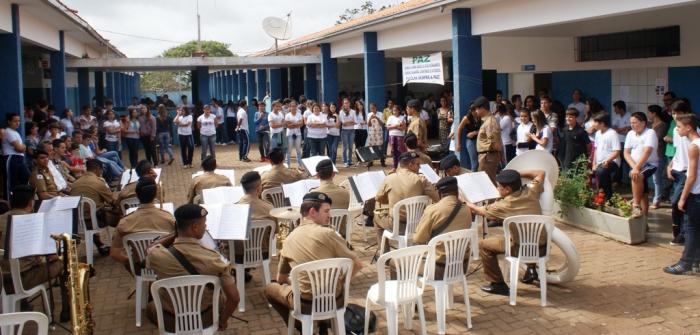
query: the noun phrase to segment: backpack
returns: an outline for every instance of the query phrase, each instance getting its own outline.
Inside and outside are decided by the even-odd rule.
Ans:
[[[348,304],[344,315],[344,319],[346,331],[346,335],[364,335],[364,325],[365,321],[364,317],[365,313],[365,307],[355,304]],[[370,334],[376,331],[376,326],[377,320],[376,315],[372,312],[370,312],[370,317],[368,330]]]

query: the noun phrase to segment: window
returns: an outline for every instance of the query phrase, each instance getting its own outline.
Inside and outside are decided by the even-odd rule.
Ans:
[[[589,61],[618,60],[623,59],[680,56],[680,26],[665,27],[600,35],[577,37],[578,49],[578,61],[584,62]]]

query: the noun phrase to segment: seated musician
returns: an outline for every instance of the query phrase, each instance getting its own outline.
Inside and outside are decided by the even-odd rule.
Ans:
[[[74,182],[70,194],[73,196],[81,196],[89,198],[95,202],[96,210],[97,223],[86,222],[86,226],[94,228],[108,226],[115,227],[121,214],[116,201],[116,196],[109,188],[105,180],[101,177],[103,174],[103,163],[95,159],[89,159],[85,164],[87,172]],[[95,234],[93,237],[94,242],[97,247],[100,254],[105,255],[109,254],[109,247],[105,246],[100,240],[99,234]],[[86,208],[86,218],[90,218],[89,209]]]
[[[336,174],[333,168],[332,160],[328,159],[324,159],[317,164],[316,171],[320,180],[320,186],[309,191],[324,193],[334,200],[331,206],[331,209],[342,209],[347,210],[349,207],[349,191],[345,188],[337,185],[332,181]],[[345,237],[346,229],[346,221],[344,220],[340,225],[339,231],[343,237]]]
[[[442,159],[440,162],[440,170],[444,171],[445,176],[457,176],[466,173],[470,173],[471,171],[465,168],[461,167],[460,163],[456,156],[451,154]]]
[[[218,174],[214,172],[217,167],[217,163],[215,158],[211,156],[207,156],[201,163],[201,166],[204,173],[192,179],[192,182],[188,191],[188,202],[193,203],[195,197],[202,194],[202,190],[212,188],[223,186],[232,186],[231,182],[228,177]]]
[[[414,152],[418,154],[419,158],[420,164],[427,164],[432,167],[432,159],[426,154],[422,151],[418,145],[418,140],[415,134],[409,133],[404,136],[404,141],[407,148],[407,152]]]
[[[157,174],[148,160],[140,160],[137,164],[133,170],[136,174],[139,179],[145,176],[149,176],[155,180],[157,178]],[[136,197],[136,194],[135,190],[137,182],[138,181],[134,181],[127,184],[122,188],[118,195],[117,200],[117,204],[120,204],[122,200]],[[158,189],[158,194],[160,194],[160,186]]]
[[[22,284],[25,289],[29,289],[41,284],[57,278],[61,278],[63,267],[62,263],[55,254],[46,257],[40,256],[30,256],[19,259],[19,265]],[[11,210],[1,215],[0,216],[0,247],[9,253],[8,246],[4,245],[7,239],[5,235],[8,231],[8,219],[13,215],[30,214],[34,212],[34,198],[36,191],[34,187],[30,185],[18,185],[12,188],[10,196],[10,202]],[[10,261],[4,257],[0,257],[0,268],[2,269],[3,285],[4,290],[7,294],[11,294],[15,293],[11,273]],[[70,312],[65,285],[61,285],[61,291],[62,309],[60,318],[62,323],[70,320]],[[23,309],[29,308],[27,303],[23,301]]]
[[[281,187],[281,185],[295,182],[304,179],[305,174],[297,170],[285,167],[283,163],[284,159],[284,152],[279,148],[273,148],[269,154],[270,162],[272,169],[262,174],[262,190],[277,187]]]
[[[334,258],[351,258],[354,264],[351,276],[359,272],[363,266],[362,262],[350,249],[346,241],[329,226],[332,201],[326,194],[318,192],[311,192],[304,195],[301,207],[301,213],[303,217],[301,224],[289,234],[280,253],[277,280],[267,285],[264,291],[264,296],[287,324],[289,317],[289,313],[295,304],[289,275],[294,266],[313,261]],[[311,298],[311,285],[307,277],[300,277],[301,300],[303,313],[310,313],[311,306],[308,302]],[[342,297],[343,286],[338,284],[337,301],[341,301],[346,297]],[[300,329],[298,321],[296,327]]]
[[[200,240],[206,232],[206,219],[207,211],[201,206],[194,204],[186,204],[175,210],[175,217],[177,224],[177,236],[172,244],[168,243],[158,244],[149,250],[146,261],[147,266],[155,271],[159,279],[191,275],[209,275],[219,277],[221,281],[221,287],[225,301],[220,307],[219,320],[213,320],[212,303],[212,290],[206,290],[203,300],[202,313],[203,326],[206,328],[217,322],[220,331],[227,329],[227,322],[239,303],[239,295],[236,285],[235,278],[232,274],[232,265],[222,260],[220,254],[216,251],[205,247],[200,244]],[[163,306],[164,329],[168,332],[174,332],[175,324],[173,305],[166,293],[161,292],[161,299]],[[147,309],[147,315],[152,322],[157,323],[155,304],[150,302]],[[187,267],[194,271],[189,271]]]
[[[114,233],[112,241],[112,246],[109,253],[111,258],[121,263],[128,263],[128,257],[123,245],[123,238],[129,234],[143,232],[155,232],[174,233],[176,222],[174,216],[168,212],[159,208],[154,202],[157,194],[157,185],[152,177],[143,177],[137,182],[136,189],[136,194],[140,203],[137,210],[123,217],[119,222]]]
[[[413,243],[417,245],[422,244],[428,244],[431,239],[441,234],[464,229],[468,229],[471,225],[472,220],[469,208],[458,199],[458,192],[459,194],[457,179],[452,176],[441,178],[436,185],[441,198],[438,202],[430,205],[426,207],[413,236]],[[439,244],[436,251],[437,255],[434,276],[436,280],[442,279],[445,268],[445,247]],[[464,271],[468,270],[466,266],[470,252],[468,248],[465,253],[464,267]]]
[[[502,198],[487,206],[477,206],[471,203],[466,203],[474,214],[485,216],[489,220],[494,220],[501,223],[508,217],[519,215],[538,215],[542,213],[539,200],[542,192],[545,172],[540,170],[518,171],[508,169],[502,171],[496,176],[497,188]],[[479,249],[484,269],[485,278],[491,284],[480,287],[483,291],[494,294],[509,295],[509,289],[505,282],[499,265],[497,255],[505,253],[506,246],[503,236],[493,236],[479,241]],[[531,283],[538,279],[534,266],[529,266],[521,281],[525,283]],[[511,225],[511,236],[513,236],[512,247],[517,246],[518,232]],[[531,179],[530,185],[522,186],[521,178]],[[540,241],[541,246],[546,242],[546,234],[542,234]],[[517,247],[510,250],[517,252]]]
[[[59,190],[53,175],[49,169],[49,153],[43,150],[35,150],[34,159],[35,166],[32,170],[30,175],[29,182],[36,190],[39,200],[44,200],[56,197],[62,194]]]

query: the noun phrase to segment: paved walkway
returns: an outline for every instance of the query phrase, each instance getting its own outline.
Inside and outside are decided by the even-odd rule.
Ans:
[[[471,268],[477,271],[469,277],[469,296],[471,300],[474,334],[593,334],[602,333],[635,334],[664,333],[679,334],[700,333],[700,276],[673,276],[664,274],[660,268],[677,261],[682,248],[650,243],[631,247],[578,229],[559,225],[579,249],[581,260],[581,269],[575,281],[562,285],[548,285],[548,307],[540,307],[538,286],[519,285],[517,306],[508,306],[507,297],[486,295],[477,286],[484,284],[479,262],[473,262]],[[157,327],[144,318],[144,325],[140,328],[135,327],[134,300],[126,300],[135,283],[123,268],[104,256],[95,258],[96,276],[90,280],[91,295],[97,334],[157,334]],[[287,334],[283,321],[266,303],[262,295],[261,270],[253,270],[254,279],[246,288],[247,312],[234,314],[250,322],[231,320],[226,334]],[[377,281],[376,268],[369,265],[374,249],[366,250],[361,230],[356,225],[353,235],[353,244],[366,266],[352,282],[350,302],[363,305],[368,288]],[[191,175],[196,169],[182,169],[177,163],[164,167],[165,202],[184,203]],[[237,180],[246,171],[262,163],[242,163],[237,160],[237,146],[217,146],[219,168],[235,168]],[[466,333],[466,320],[461,288],[455,292],[455,308],[447,313],[447,334]],[[424,295],[428,333],[435,334],[437,330],[433,289],[427,289]],[[340,182],[350,175],[362,172],[365,168],[342,169],[336,181]],[[374,309],[377,315],[379,333],[386,333],[385,312]],[[651,228],[663,225],[665,211],[659,211]],[[401,334],[420,333],[417,318],[413,323],[414,331],[403,330],[400,316]],[[367,229],[369,244],[374,242],[374,233]],[[659,241],[666,243],[664,229],[658,229],[661,233]],[[276,259],[271,264],[273,277],[276,273]],[[250,154],[251,159],[258,157],[253,147]],[[199,150],[195,154],[195,166],[199,163]],[[51,334],[64,334],[63,330],[58,329]]]

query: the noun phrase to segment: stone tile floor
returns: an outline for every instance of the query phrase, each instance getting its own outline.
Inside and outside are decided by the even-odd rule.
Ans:
[[[484,284],[479,261],[472,262],[471,268],[475,273],[469,276],[469,295],[472,308],[473,328],[469,331],[476,334],[595,334],[599,333],[634,334],[664,333],[679,334],[700,333],[700,276],[673,276],[664,274],[660,269],[679,259],[682,248],[668,246],[669,210],[663,208],[652,213],[650,220],[652,242],[634,246],[625,245],[575,228],[559,225],[575,244],[581,256],[581,270],[573,282],[548,286],[548,307],[540,307],[540,292],[537,286],[519,284],[517,306],[508,306],[507,297],[489,295],[480,291],[478,286]],[[134,281],[123,268],[106,257],[97,256],[95,260],[96,276],[90,280],[91,297],[96,325],[94,334],[156,334],[158,329],[145,318],[141,328],[135,327],[134,299],[126,299],[133,289]],[[287,334],[282,320],[266,303],[262,295],[262,270],[252,270],[255,279],[246,286],[246,312],[234,314],[250,322],[230,320],[227,334]],[[352,282],[350,302],[363,305],[368,288],[377,281],[376,268],[369,263],[375,249],[364,250],[367,245],[374,243],[375,235],[368,228],[367,235],[369,242],[365,242],[359,226],[355,226],[352,243],[366,266]],[[197,169],[183,169],[176,161],[172,166],[164,166],[165,202],[184,203],[191,174]],[[237,180],[246,171],[262,164],[258,162],[244,163],[237,160],[237,146],[216,146],[219,168],[235,168]],[[447,312],[447,334],[458,334],[468,332],[461,288],[455,291],[455,308]],[[435,334],[437,330],[433,289],[428,288],[424,294],[428,334]],[[364,171],[362,166],[342,170],[335,182],[339,183],[349,176]],[[378,318],[378,333],[386,333],[386,321],[384,311],[373,308]],[[400,334],[420,333],[417,318],[413,321],[413,330],[404,330],[400,316]],[[258,157],[257,150],[253,147],[250,155],[253,160]],[[67,332],[57,327],[51,334],[62,334]],[[554,251],[552,264],[562,258]],[[199,162],[199,148],[195,152],[195,167]],[[276,272],[276,258],[271,265],[273,276]]]

